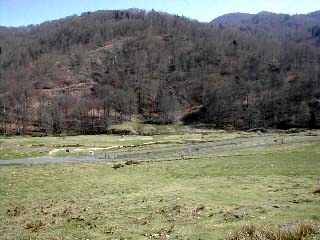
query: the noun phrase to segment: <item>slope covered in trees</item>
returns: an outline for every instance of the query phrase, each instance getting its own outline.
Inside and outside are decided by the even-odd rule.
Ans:
[[[320,11],[314,12],[307,14],[295,15],[291,16],[287,14],[277,14],[264,11],[257,14],[233,13],[224,15],[213,20],[210,24],[217,25],[221,24],[225,26],[231,26],[242,31],[265,34],[272,38],[275,38],[284,41],[307,44],[320,47]]]
[[[219,127],[251,128],[256,127],[320,127],[320,75],[319,71],[320,59],[319,49],[309,42],[299,43],[287,41],[281,38],[270,38],[268,31],[242,31],[233,27],[200,23],[186,18],[162,13],[132,9],[124,11],[101,11],[74,16],[33,26],[17,28],[0,27],[0,127],[2,132],[13,131],[23,133],[31,131],[53,132],[74,131],[84,133],[103,132],[109,122],[129,119],[134,114],[138,114],[147,121],[156,121],[162,123],[169,123],[183,118],[187,122],[199,121],[212,123]]]

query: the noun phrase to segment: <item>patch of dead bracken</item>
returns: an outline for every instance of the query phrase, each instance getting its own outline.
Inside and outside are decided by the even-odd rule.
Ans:
[[[24,228],[30,230],[32,232],[37,232],[45,225],[41,220],[37,220],[37,221],[30,222],[26,224]]]
[[[125,167],[125,164],[119,163],[115,164],[111,167],[114,169],[119,169]]]
[[[25,213],[25,208],[22,206],[17,206],[15,207],[7,210],[7,215],[11,217],[15,217],[25,214],[26,212]]]
[[[197,207],[193,209],[192,208],[191,215],[194,217],[200,217],[203,212],[205,211],[205,206],[203,205],[201,205]]]
[[[108,235],[112,235],[117,231],[118,227],[115,225],[111,226],[109,226],[104,229],[103,232],[103,233]]]
[[[244,209],[229,209],[227,210],[221,211],[222,214],[225,221],[229,221],[245,219],[248,215],[247,211]]]
[[[136,224],[143,225],[147,225],[151,223],[153,216],[153,214],[149,214],[149,215],[141,217],[135,218],[133,218],[133,222]]]
[[[171,227],[167,227],[163,228],[156,232],[155,233],[145,234],[143,235],[149,239],[156,239],[165,240],[170,239],[172,234],[174,230],[174,225],[169,226]]]
[[[203,216],[204,216],[206,211],[206,207],[203,205],[201,205],[193,207],[188,207],[184,205],[182,205],[176,204],[176,205],[165,207],[160,208],[156,213],[160,214],[167,219],[168,222],[182,221],[198,219]]]

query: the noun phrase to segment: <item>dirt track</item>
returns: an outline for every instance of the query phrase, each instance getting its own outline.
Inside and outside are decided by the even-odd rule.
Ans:
[[[64,163],[73,163],[96,162],[118,162],[131,160],[138,161],[160,159],[167,159],[185,157],[191,157],[198,156],[210,153],[217,153],[238,150],[242,150],[261,147],[265,147],[277,145],[284,145],[298,143],[320,142],[320,136],[304,136],[293,138],[278,138],[276,142],[273,136],[261,136],[259,137],[239,138],[227,140],[192,144],[183,144],[178,146],[149,149],[133,151],[119,152],[109,152],[105,154],[97,154],[93,156],[71,157],[49,157],[29,158],[13,160],[0,160],[0,166],[21,164],[24,165],[41,164]],[[148,154],[148,156],[134,156],[137,155],[145,155]]]

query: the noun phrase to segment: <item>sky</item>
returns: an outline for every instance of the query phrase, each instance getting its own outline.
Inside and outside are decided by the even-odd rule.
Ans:
[[[320,10],[320,0],[0,0],[0,26],[20,26],[32,24],[38,24],[45,21],[57,19],[89,11],[137,8],[148,10],[154,9],[155,10],[186,16],[192,19],[196,19],[202,22],[208,22],[215,18],[224,14],[234,12],[257,13],[261,11],[268,11],[277,13],[296,14],[302,14]]]

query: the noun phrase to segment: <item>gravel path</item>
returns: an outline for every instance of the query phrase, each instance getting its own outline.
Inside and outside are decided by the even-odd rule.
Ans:
[[[320,142],[320,136],[306,136],[294,138],[288,138],[284,137],[283,140],[278,138],[278,141],[273,141],[275,136],[260,136],[256,137],[240,138],[211,142],[187,144],[171,147],[165,147],[133,151],[119,152],[109,152],[106,154],[97,154],[94,156],[70,157],[47,157],[29,158],[13,160],[0,160],[0,166],[11,165],[27,165],[40,164],[63,163],[73,163],[96,162],[118,162],[131,160],[134,161],[138,161],[160,159],[165,159],[198,156],[210,153],[227,152],[227,151],[248,149],[260,147],[264,147],[277,145],[299,143]],[[150,155],[137,157],[133,156],[139,154],[148,154]],[[175,152],[171,153],[166,154],[166,152]]]

